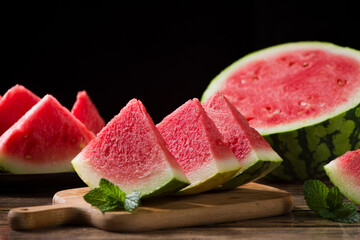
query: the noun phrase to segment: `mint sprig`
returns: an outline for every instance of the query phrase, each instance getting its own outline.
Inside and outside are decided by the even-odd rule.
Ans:
[[[140,204],[141,193],[139,191],[135,191],[129,194],[124,193],[120,188],[109,181],[103,178],[99,181],[99,188],[95,188],[90,191],[86,194],[84,196],[85,201],[98,208],[102,212],[114,210],[125,210],[130,212],[137,208]]]
[[[333,187],[330,189],[322,182],[318,180],[309,180],[304,183],[304,197],[309,208],[313,211],[319,216],[323,218],[328,219],[339,222],[352,223],[359,222],[359,215],[356,206],[352,203],[343,203],[343,197],[338,187]]]

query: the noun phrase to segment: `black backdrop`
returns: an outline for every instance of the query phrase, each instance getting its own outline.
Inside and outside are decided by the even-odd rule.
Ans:
[[[0,92],[1,96],[12,86],[17,83],[22,84],[41,97],[48,93],[53,94],[64,106],[71,108],[78,90],[86,90],[107,122],[133,97],[142,100],[153,119],[156,123],[187,100],[195,97],[200,98],[208,83],[224,68],[242,56],[253,51],[276,44],[293,41],[312,40],[326,41],[353,48],[360,49],[359,26],[360,22],[357,8],[348,1],[242,1],[238,0],[214,3],[194,1],[175,1],[165,4],[135,1],[98,2],[94,1],[82,1],[12,2],[2,6],[1,22],[2,52],[1,56],[3,60],[1,73]]]

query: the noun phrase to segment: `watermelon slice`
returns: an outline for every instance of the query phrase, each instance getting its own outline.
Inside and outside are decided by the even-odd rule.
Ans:
[[[205,110],[209,117],[213,120],[223,137],[225,142],[233,152],[241,164],[241,169],[233,178],[222,185],[221,189],[226,189],[233,188],[251,181],[256,180],[264,176],[280,165],[282,160],[278,154],[274,151],[266,140],[254,129],[250,127],[247,121],[227,99],[223,95],[216,93],[203,104]]]
[[[9,89],[5,94],[0,102],[0,136],[9,128],[29,110],[33,106],[41,99],[23,86],[19,85],[15,85],[15,86]]]
[[[324,177],[325,173],[323,168],[325,164],[348,151],[360,148],[360,52],[349,48],[345,48],[328,43],[316,42],[299,42],[284,44],[272,47],[247,55],[231,65],[222,72],[212,81],[203,95],[202,101],[206,100],[216,92],[223,94],[245,117],[251,126],[258,130],[284,160],[282,165],[269,174],[273,179],[293,181]]]
[[[96,134],[105,126],[105,122],[104,120],[100,115],[96,107],[91,100],[86,91],[78,91],[76,101],[73,106],[71,112],[75,117],[85,124],[85,126],[95,134]]]
[[[58,172],[66,172],[73,171],[71,160],[96,136],[91,132],[51,95],[46,95],[13,125],[0,137],[0,166],[3,170],[19,174],[53,173]]]
[[[180,194],[193,194],[198,193],[212,189],[222,184],[234,176],[238,171],[241,166],[232,152],[223,141],[220,133],[211,119],[207,116],[198,99],[194,99],[186,102],[172,113],[163,119],[161,123],[157,124],[157,127],[164,138],[167,146],[169,150],[174,156],[190,181],[190,185],[180,191]]]
[[[162,195],[175,192],[189,184],[187,179],[180,167],[165,146],[164,140],[159,133],[141,101],[133,99],[99,132],[96,138],[86,147],[81,152],[72,162],[73,166],[80,177],[92,188],[98,187],[101,178],[105,178],[120,187],[126,194],[137,190],[141,192],[142,196],[148,197]]]
[[[345,196],[350,200],[360,205],[360,149],[353,151],[349,151],[324,166],[325,171],[333,184],[338,187],[341,192]]]

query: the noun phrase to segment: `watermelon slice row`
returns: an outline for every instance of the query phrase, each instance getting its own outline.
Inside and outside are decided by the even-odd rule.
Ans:
[[[9,172],[19,174],[29,174],[46,173],[65,172],[74,171],[70,162],[95,136],[93,132],[88,129],[88,122],[82,122],[76,118],[79,114],[71,114],[69,110],[64,107],[51,95],[47,95],[41,99],[29,90],[19,84],[8,90],[0,102],[0,127],[1,131],[0,144],[0,169]],[[91,115],[89,116],[96,117],[91,111],[98,113],[95,107],[87,96],[85,91],[81,93],[85,95],[87,101],[83,102],[81,106],[78,105],[79,97],[74,105],[78,110],[85,107],[86,111],[82,111],[82,116]],[[100,117],[99,114],[95,120],[99,122]]]
[[[155,126],[141,101],[133,99],[100,131],[95,139],[88,144],[72,162],[74,168],[80,177],[92,188],[98,187],[101,178],[105,178],[117,185],[127,193],[137,190],[145,197],[162,195],[177,192],[177,194],[194,194],[210,190],[215,188],[226,189],[235,187],[265,175],[277,166],[282,160],[258,132],[249,126],[244,118],[226,98],[221,95],[217,95],[212,102],[202,105],[198,99],[189,100]],[[227,124],[230,126],[219,130],[223,124]]]

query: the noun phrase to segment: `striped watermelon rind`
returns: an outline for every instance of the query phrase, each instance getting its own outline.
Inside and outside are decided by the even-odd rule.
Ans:
[[[292,131],[264,136],[276,152],[277,152],[285,159],[280,166],[268,175],[269,179],[292,181],[295,179],[304,181],[310,178],[321,178],[325,176],[323,167],[329,162],[347,151],[360,148],[360,103],[358,106],[321,123],[299,129]]]
[[[293,181],[297,180],[304,181],[310,178],[320,178],[325,176],[325,172],[323,166],[335,158],[342,155],[347,151],[356,149],[360,147],[360,91],[353,95],[347,103],[337,107],[334,111],[311,118],[286,124],[280,124],[274,127],[266,128],[256,128],[259,132],[269,142],[272,147],[284,160],[282,164],[266,177],[274,180]],[[259,58],[273,55],[291,50],[310,48],[318,48],[338,54],[345,55],[355,59],[360,62],[360,51],[346,47],[342,47],[326,42],[296,42],[277,45],[251,53],[233,63],[212,80],[201,98],[202,102],[206,101],[211,95],[220,90],[229,76],[241,66]]]

